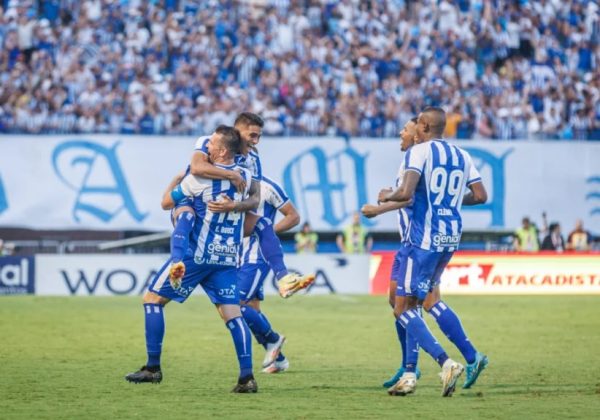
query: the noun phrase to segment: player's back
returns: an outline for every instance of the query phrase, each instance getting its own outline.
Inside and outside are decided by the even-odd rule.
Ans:
[[[480,176],[471,159],[470,155],[462,149],[443,140],[432,140],[412,147],[405,157],[406,170],[413,170],[419,172],[421,176],[414,195],[412,220],[409,231],[409,239],[410,243],[426,250],[430,250],[439,252],[457,250],[462,232],[462,220],[460,212],[464,195],[468,186],[473,183],[481,180]]]
[[[270,178],[263,176],[260,186],[260,202],[255,212],[260,216],[262,216],[274,222],[277,214],[277,211],[289,201],[289,199],[282,187]],[[252,263],[253,264],[265,262],[259,250],[258,238],[253,234],[243,239],[243,245],[242,264]]]
[[[227,180],[214,180],[188,175],[181,182],[182,191],[188,196],[193,196],[193,206],[196,217],[189,248],[194,254],[195,261],[199,264],[205,263],[232,266],[236,266],[239,249],[243,235],[244,213],[236,212],[214,213],[208,209],[208,203],[212,201],[219,201],[224,194],[234,201],[241,201],[246,198],[250,187],[250,179],[251,175],[248,170],[237,165],[216,165],[222,168],[232,170],[239,170],[247,181],[246,191],[242,194],[236,191],[235,187]]]

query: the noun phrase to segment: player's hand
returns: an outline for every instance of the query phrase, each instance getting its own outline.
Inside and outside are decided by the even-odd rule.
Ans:
[[[373,205],[369,204],[365,204],[361,209],[362,214],[366,217],[368,218],[372,218],[378,216],[379,214],[378,210],[378,206]]]
[[[239,193],[243,193],[246,189],[246,181],[242,175],[243,174],[239,171],[232,171],[232,173],[230,181],[234,186]]]
[[[235,210],[235,202],[229,197],[223,194],[218,201],[213,201],[209,202],[207,206],[210,211],[214,213],[218,213],[231,212]]]
[[[388,198],[388,197],[392,192],[393,191],[392,188],[387,188],[381,190],[378,195],[378,203],[383,203],[389,201]]]

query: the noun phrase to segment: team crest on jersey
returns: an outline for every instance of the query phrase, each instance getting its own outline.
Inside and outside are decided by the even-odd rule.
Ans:
[[[106,147],[100,144],[82,140],[63,142],[54,150],[52,158],[54,171],[62,181],[75,192],[75,201],[73,207],[73,219],[79,223],[83,212],[104,222],[109,222],[122,212],[127,212],[135,221],[140,222],[146,218],[149,213],[142,213],[137,207],[130,190],[117,155],[116,150],[120,142],[116,142],[112,147]]]

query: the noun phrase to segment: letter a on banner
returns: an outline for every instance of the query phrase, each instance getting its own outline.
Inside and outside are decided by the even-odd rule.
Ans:
[[[54,150],[52,159],[55,172],[62,181],[76,192],[76,196],[73,211],[73,217],[75,221],[80,222],[80,213],[84,212],[104,222],[109,222],[123,210],[127,211],[135,221],[140,222],[145,219],[148,213],[141,213],[135,203],[116,153],[118,142],[109,148],[97,143],[81,140],[62,143]]]

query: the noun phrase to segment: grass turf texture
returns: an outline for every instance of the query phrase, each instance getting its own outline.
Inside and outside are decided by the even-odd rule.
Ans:
[[[291,361],[291,370],[278,376],[259,373],[264,351],[253,342],[255,369],[260,393],[252,395],[234,395],[229,392],[236,380],[237,362],[229,333],[205,296],[194,296],[184,305],[172,303],[166,308],[166,331],[162,364],[164,379],[160,385],[126,383],[123,376],[145,364],[145,353],[142,306],[139,298],[60,298],[23,296],[0,298],[0,322],[2,370],[0,376],[0,416],[4,418],[253,418],[397,418],[407,413],[424,418],[596,418],[600,412],[600,333],[600,296],[555,297],[449,297],[445,300],[458,312],[473,342],[490,357],[490,364],[471,391],[459,389],[451,399],[440,397],[439,367],[422,351],[420,364],[423,374],[414,396],[390,398],[380,384],[396,371],[400,358],[393,322],[385,297],[297,296],[286,301],[270,296],[263,306],[274,327],[289,338],[283,350]],[[458,351],[448,342],[428,315],[428,324],[452,357],[463,362]]]

